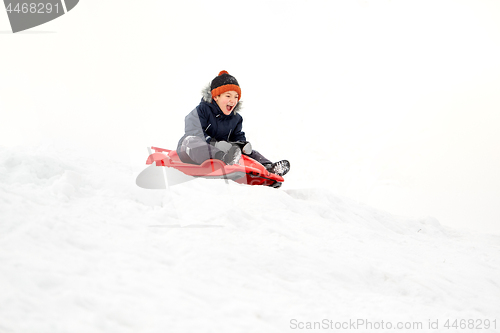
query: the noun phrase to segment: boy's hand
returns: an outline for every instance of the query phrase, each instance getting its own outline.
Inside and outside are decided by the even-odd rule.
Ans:
[[[247,155],[251,154],[253,150],[252,147],[251,143],[246,141],[236,141],[238,142],[233,142],[234,145],[235,143],[238,147],[239,146],[243,153]]]
[[[228,152],[232,145],[235,145],[239,147],[244,154],[248,155],[252,153],[253,149],[251,143],[246,141],[229,142],[225,141],[216,141],[216,140],[212,138],[210,142],[211,145],[222,151],[227,152]]]
[[[227,153],[232,146],[232,144],[226,141],[214,141],[210,143],[212,144],[218,149],[226,153]]]

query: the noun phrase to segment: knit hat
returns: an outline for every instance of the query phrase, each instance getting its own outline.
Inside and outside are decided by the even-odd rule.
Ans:
[[[241,90],[237,81],[237,80],[226,71],[222,70],[218,75],[218,76],[213,79],[210,86],[212,98],[222,94],[228,91],[236,91],[238,94],[238,101],[241,97]]]

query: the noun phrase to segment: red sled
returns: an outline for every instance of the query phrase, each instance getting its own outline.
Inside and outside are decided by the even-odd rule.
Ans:
[[[242,155],[240,160],[237,164],[227,165],[222,161],[215,159],[210,159],[204,162],[200,165],[185,163],[180,160],[176,151],[155,147],[150,148],[155,151],[148,157],[146,164],[150,166],[143,171],[137,178],[137,185],[144,188],[157,189],[166,188],[166,184],[173,185],[187,181],[193,178],[228,179],[241,184],[254,185],[261,185],[279,188],[284,181],[283,177],[269,172],[264,166],[246,155]],[[180,174],[172,171],[174,170],[180,171]]]

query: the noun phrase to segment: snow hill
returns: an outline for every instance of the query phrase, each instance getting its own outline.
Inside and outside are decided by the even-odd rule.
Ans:
[[[17,147],[0,149],[0,333],[21,332],[278,332],[299,331],[320,322],[343,323],[361,320],[372,323],[373,327],[358,327],[358,331],[376,331],[376,325],[422,323],[422,329],[408,326],[400,331],[451,332],[443,326],[447,320],[475,320],[483,323],[482,332],[498,332],[500,324],[500,236],[473,234],[446,228],[433,218],[413,220],[391,215],[319,188],[287,188],[286,182],[281,189],[245,186],[218,180],[197,180],[174,186],[168,190],[146,190],[135,186],[135,178],[144,166],[140,160],[134,168],[114,158],[98,159],[75,152]],[[438,328],[429,329],[429,321],[440,323]],[[486,320],[490,320],[489,329],[485,329]]]

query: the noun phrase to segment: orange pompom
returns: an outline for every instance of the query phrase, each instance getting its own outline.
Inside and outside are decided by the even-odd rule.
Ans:
[[[223,74],[230,74],[226,71],[225,70],[221,71],[218,75],[219,76]]]

